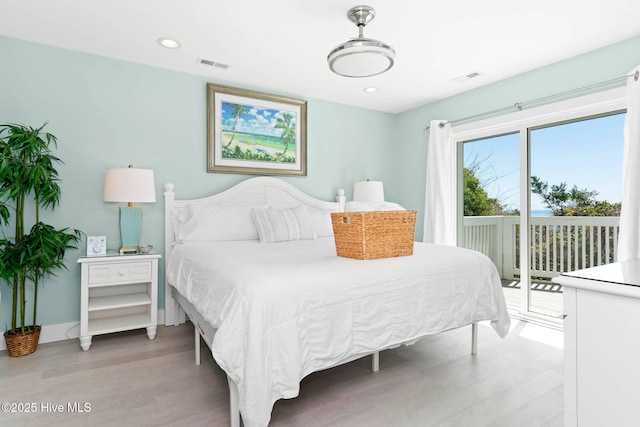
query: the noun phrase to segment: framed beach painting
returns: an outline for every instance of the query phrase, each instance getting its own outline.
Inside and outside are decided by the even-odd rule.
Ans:
[[[208,172],[272,175],[306,176],[306,137],[307,101],[253,91],[208,83],[207,88],[207,142]]]

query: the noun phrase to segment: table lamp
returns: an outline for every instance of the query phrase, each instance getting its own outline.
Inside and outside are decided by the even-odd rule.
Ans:
[[[132,168],[131,164],[128,168],[112,168],[106,170],[104,186],[104,193],[103,198],[105,202],[127,202],[128,206],[119,208],[119,216],[121,243],[120,254],[139,253],[139,241],[141,226],[142,210],[138,207],[133,207],[132,203],[152,203],[156,201],[154,175],[153,170]]]
[[[384,202],[384,195],[383,182],[379,181],[373,181],[367,180],[367,181],[354,182],[353,201]]]

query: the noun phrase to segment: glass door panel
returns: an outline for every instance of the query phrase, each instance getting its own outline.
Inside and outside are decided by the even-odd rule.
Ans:
[[[551,282],[552,278],[562,273],[613,262],[616,258],[620,203],[622,198],[622,164],[624,113],[614,114],[533,129],[529,131],[530,204],[529,219],[529,273],[530,279],[527,311],[561,319],[563,312],[561,287]]]
[[[519,310],[520,304],[520,286],[518,266],[518,249],[516,239],[519,221],[520,185],[520,141],[518,132],[465,142],[463,142],[461,156],[463,169],[460,201],[462,206],[460,210],[463,214],[462,225],[459,229],[459,245],[482,252],[494,261],[501,277],[507,304]]]

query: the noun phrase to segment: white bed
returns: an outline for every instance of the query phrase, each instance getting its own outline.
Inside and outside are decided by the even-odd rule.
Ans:
[[[239,411],[246,427],[268,425],[273,403],[279,399],[298,396],[300,380],[310,373],[373,354],[376,371],[378,351],[414,342],[421,337],[472,324],[474,332],[472,349],[475,353],[475,323],[487,320],[501,337],[507,334],[509,322],[498,273],[491,261],[480,253],[460,248],[415,243],[413,256],[364,261],[336,257],[329,212],[343,210],[344,198],[340,193],[337,202],[325,202],[306,195],[285,181],[275,178],[261,177],[247,180],[224,192],[199,200],[175,200],[172,184],[165,185],[165,277],[165,318],[168,325],[184,322],[186,314],[195,325],[197,347],[202,336],[211,349],[214,359],[228,375],[231,397],[231,424],[239,425]],[[277,243],[259,243],[248,230],[246,213],[253,207],[298,210],[303,205],[314,230],[313,237],[301,233]],[[189,230],[184,215],[206,220],[223,218]],[[212,215],[193,214],[216,205]]]

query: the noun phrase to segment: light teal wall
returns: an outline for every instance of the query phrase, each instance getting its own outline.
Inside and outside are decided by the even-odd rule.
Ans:
[[[57,155],[66,163],[59,168],[62,184],[61,204],[54,213],[46,213],[45,221],[56,226],[77,228],[89,235],[106,235],[109,247],[118,247],[118,204],[104,203],[102,199],[104,172],[108,167],[125,167],[129,164],[155,170],[158,203],[143,205],[143,230],[141,240],[163,250],[163,214],[162,187],[165,182],[173,182],[180,198],[194,198],[222,190],[248,177],[244,175],[206,173],[206,82],[234,85],[212,78],[176,72],[32,43],[0,36],[0,123],[14,122],[37,126],[48,120],[47,130],[57,136],[59,141]],[[392,180],[394,166],[389,162],[394,150],[388,143],[393,134],[395,118],[390,114],[312,99],[308,99],[308,176],[284,178],[317,198],[332,200],[340,187],[350,197],[354,180],[371,179]],[[39,296],[39,320],[44,325],[79,321],[80,301],[79,267],[76,262],[81,250],[70,250],[67,256],[69,271],[63,271],[46,282]],[[10,322],[10,288],[1,284],[2,300],[0,304],[0,329]],[[160,306],[164,306],[164,287],[160,286]],[[302,97],[294,93],[283,93],[287,96]],[[160,278],[162,284],[165,272],[161,269]],[[269,92],[268,88],[251,88],[255,89]]]
[[[428,133],[422,128],[434,119],[454,120],[510,106],[517,102],[523,102],[610,80],[623,76],[640,63],[640,37],[635,37],[619,43],[525,73],[473,90],[399,114],[396,118],[394,138],[397,151],[395,170],[396,178],[393,182],[393,194],[397,196],[397,202],[419,212],[416,235],[422,239],[426,166],[425,168],[428,139]],[[385,183],[385,189],[389,186]]]
[[[155,169],[158,203],[143,206],[143,241],[162,249],[163,240],[162,183],[173,182],[180,197],[197,197],[227,188],[248,176],[206,173],[206,83],[234,84],[212,78],[175,72],[27,42],[0,36],[0,123],[15,122],[37,125],[49,120],[47,129],[59,138],[58,154],[66,163],[59,169],[63,181],[61,206],[45,219],[53,225],[75,227],[89,234],[106,234],[110,247],[118,247],[117,205],[104,203],[102,197],[104,170],[109,167],[135,166]],[[456,119],[621,76],[640,62],[640,36],[626,41],[399,114],[393,115],[312,99],[308,99],[308,178],[284,178],[317,198],[332,199],[337,188],[344,188],[350,198],[354,181],[368,178],[384,181],[387,199],[419,212],[416,236],[422,236],[422,228],[428,135],[422,127],[433,119]],[[79,269],[75,261],[81,252],[77,249],[67,255],[69,269],[48,280],[42,289],[39,316],[42,325],[79,321]],[[9,322],[9,290],[2,284],[2,302],[0,306],[0,327]],[[160,305],[162,309],[164,297],[161,285]],[[287,96],[302,97],[294,93],[281,93]],[[269,88],[247,87],[268,92]]]

